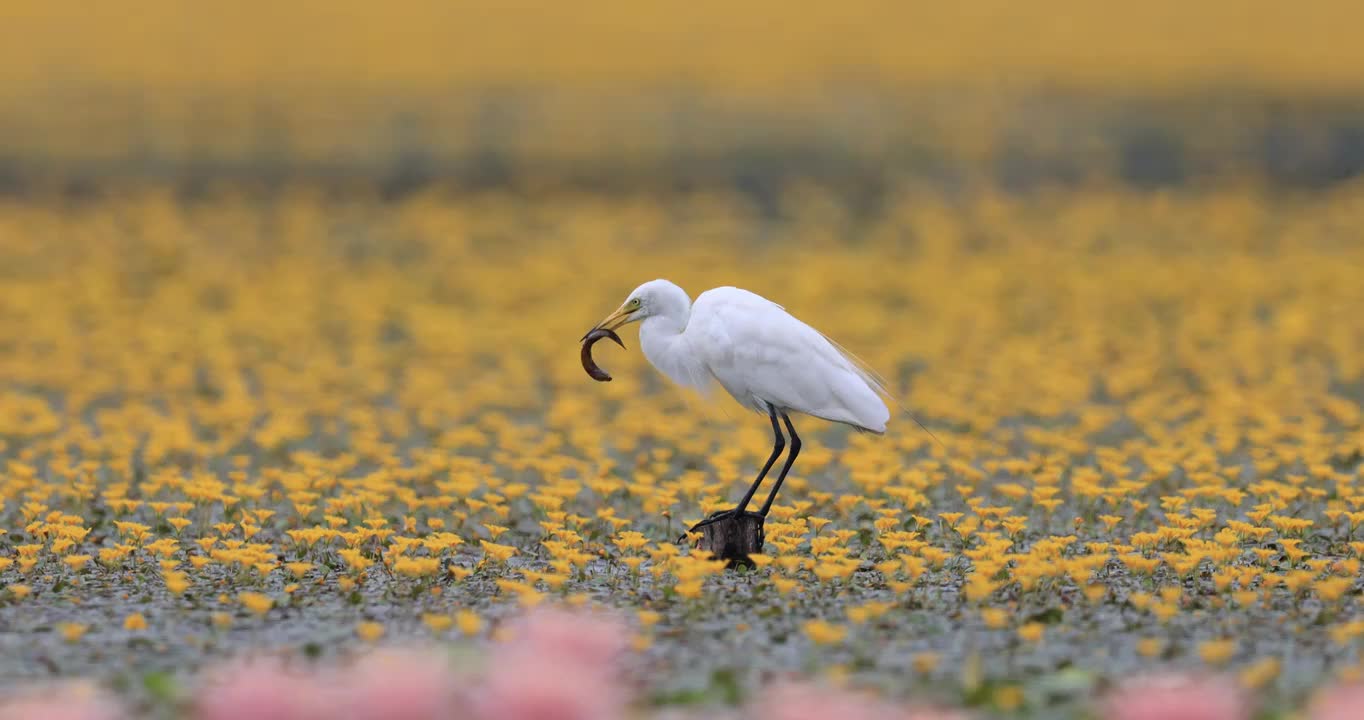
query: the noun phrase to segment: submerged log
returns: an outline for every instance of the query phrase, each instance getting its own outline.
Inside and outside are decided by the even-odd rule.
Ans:
[[[749,555],[762,553],[764,541],[764,517],[756,513],[746,512],[739,516],[730,515],[709,520],[697,529],[701,536],[696,545],[697,549],[711,551],[716,558],[727,561],[727,567],[732,568],[740,566],[753,567],[754,563],[750,560]]]

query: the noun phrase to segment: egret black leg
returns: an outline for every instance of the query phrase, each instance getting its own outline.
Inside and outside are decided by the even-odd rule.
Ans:
[[[769,403],[769,416],[774,434],[774,449],[755,480],[740,501],[735,510],[735,515],[742,515],[771,468],[786,446],[786,441],[782,434],[777,418],[777,413],[774,407]]]
[[[758,514],[766,518],[783,482],[795,461],[801,449],[801,440],[795,431],[788,414],[782,411],[781,415],[790,437],[790,451],[782,468],[765,502]]]
[[[769,418],[771,422],[774,434],[774,444],[773,451],[750,487],[746,492],[735,509],[731,510],[716,512],[690,528],[689,532],[694,532],[700,528],[711,524],[723,518],[742,515],[773,465],[786,447],[786,442],[779,425],[775,406],[768,404]]]

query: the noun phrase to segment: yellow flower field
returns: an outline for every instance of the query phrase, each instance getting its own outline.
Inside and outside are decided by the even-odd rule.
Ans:
[[[83,673],[125,684],[143,673],[188,669],[251,646],[315,655],[418,637],[478,644],[498,637],[501,622],[531,605],[564,604],[621,609],[637,622],[635,673],[662,704],[752,688],[766,673],[792,671],[949,704],[1047,714],[1086,703],[1108,683],[1144,669],[1230,672],[1274,709],[1296,704],[1319,683],[1362,675],[1359,576],[1364,555],[1361,402],[1364,397],[1364,188],[1346,185],[1314,194],[1273,193],[1250,186],[1170,194],[1097,189],[1030,196],[893,187],[876,213],[856,215],[825,189],[789,184],[767,211],[731,189],[678,193],[454,193],[437,186],[388,202],[367,190],[288,186],[271,193],[211,188],[193,197],[150,188],[0,200],[0,624],[16,636],[0,663],[5,678]],[[898,405],[885,438],[854,434],[797,416],[806,447],[768,522],[766,552],[751,571],[732,572],[675,540],[682,527],[733,502],[771,446],[765,422],[728,401],[683,395],[645,363],[630,330],[626,352],[602,344],[596,355],[616,381],[593,383],[579,367],[577,338],[640,282],[663,275],[692,292],[732,283],[766,295],[834,337],[887,377]]]

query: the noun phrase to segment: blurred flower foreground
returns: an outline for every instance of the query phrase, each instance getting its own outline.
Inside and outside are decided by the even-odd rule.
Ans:
[[[642,706],[639,697],[623,679],[621,663],[628,662],[629,626],[600,615],[540,608],[506,624],[500,638],[478,662],[458,667],[449,652],[436,648],[389,647],[362,652],[347,664],[308,663],[267,656],[240,660],[203,672],[188,688],[171,690],[170,702],[182,715],[200,720],[321,720],[336,718],[363,720],[614,720],[660,714]],[[928,720],[966,717],[953,713],[893,706],[866,696],[831,688],[785,683],[774,685],[748,709],[736,711],[772,720],[895,718]],[[87,683],[69,682],[9,693],[0,700],[0,718],[7,720],[116,720],[135,716],[120,700]],[[673,710],[666,717],[687,717]]]
[[[474,665],[459,668],[448,652],[435,648],[381,648],[362,653],[347,664],[311,664],[271,657],[244,659],[203,672],[190,687],[172,691],[171,701],[182,715],[199,720],[324,720],[341,717],[356,720],[622,720],[629,717],[712,718],[717,710],[650,710],[623,680],[620,664],[627,661],[628,625],[602,616],[555,609],[539,609],[507,624],[496,644]],[[1108,720],[1250,720],[1251,703],[1235,683],[1211,676],[1155,676],[1131,679],[1113,691],[1096,710]],[[777,680],[750,701],[749,706],[719,712],[726,717],[753,717],[763,720],[965,720],[967,713],[889,703],[864,693],[792,680]],[[134,716],[119,699],[85,683],[72,682],[35,688],[0,699],[0,718],[7,720],[117,720]],[[1345,686],[1323,691],[1306,716],[1310,720],[1346,720],[1357,717],[1364,687]]]

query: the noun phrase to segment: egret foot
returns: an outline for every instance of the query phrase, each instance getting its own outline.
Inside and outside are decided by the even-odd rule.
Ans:
[[[749,555],[762,552],[764,540],[764,516],[754,512],[737,513],[734,509],[714,513],[692,527],[689,532],[699,532],[703,535],[697,542],[696,549],[709,550],[717,558],[727,561],[729,567],[733,568],[739,565],[752,566]]]

